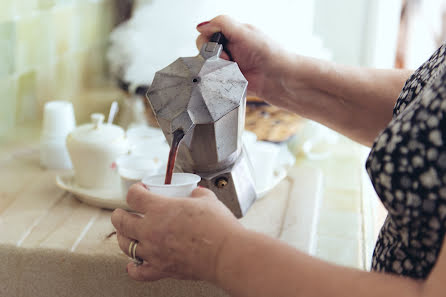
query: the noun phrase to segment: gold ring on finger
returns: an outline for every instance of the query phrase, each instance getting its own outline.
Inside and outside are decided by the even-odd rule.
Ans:
[[[129,255],[133,260],[136,265],[140,265],[143,263],[143,259],[142,259],[136,255],[136,249],[139,242],[136,240],[132,240],[129,246]]]

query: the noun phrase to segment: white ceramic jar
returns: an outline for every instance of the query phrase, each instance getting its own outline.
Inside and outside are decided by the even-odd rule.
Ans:
[[[75,129],[76,124],[73,106],[71,102],[63,101],[49,101],[44,104],[43,121],[40,140],[40,162],[43,168],[50,169],[71,169],[72,166],[66,146],[66,142],[65,142],[67,135]]]
[[[116,189],[120,184],[120,178],[114,163],[118,157],[128,153],[129,149],[124,130],[118,126],[110,124],[104,124],[104,114],[91,114],[92,123],[80,126],[67,136],[66,142],[75,173],[75,180],[78,186],[87,189]]]

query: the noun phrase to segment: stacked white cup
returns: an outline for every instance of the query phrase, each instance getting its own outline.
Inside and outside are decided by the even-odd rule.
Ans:
[[[256,187],[260,192],[268,188],[273,180],[275,167],[276,167],[280,149],[279,145],[270,142],[262,141],[257,141],[254,147],[252,147],[251,152],[250,160],[251,160],[254,173],[254,176]]]
[[[49,101],[44,105],[43,122],[40,144],[40,162],[42,167],[49,169],[71,169],[72,167],[71,161],[66,146],[66,137],[74,129],[76,125],[73,107],[72,103],[67,101]]]
[[[129,142],[130,146],[131,155],[135,156],[139,156],[152,159],[154,160],[160,173],[165,173],[166,168],[167,164],[170,147],[166,141],[164,135],[160,129],[146,126],[138,126],[128,129],[126,134]]]

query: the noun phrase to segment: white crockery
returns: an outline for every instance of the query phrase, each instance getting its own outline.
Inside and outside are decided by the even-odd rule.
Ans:
[[[133,155],[152,159],[157,163],[158,167],[164,170],[167,165],[168,156],[170,148],[166,141],[161,129],[152,127],[145,125],[139,125],[128,129],[126,133],[130,148],[131,155]],[[162,173],[160,170],[158,173]]]
[[[73,106],[71,102],[65,101],[50,101],[44,104],[43,121],[40,140],[40,163],[42,167],[49,169],[71,169],[72,165],[68,153],[65,142],[67,135],[74,130],[76,124],[75,121]]]
[[[126,133],[128,139],[131,146],[134,142],[138,142],[142,140],[154,139],[165,140],[165,139],[164,135],[161,129],[147,126],[145,125],[140,125],[128,129]]]
[[[201,181],[201,177],[197,175],[189,173],[173,173],[172,179],[172,183],[168,185],[164,184],[165,178],[165,174],[144,177],[142,181],[148,188],[148,190],[156,194],[171,197],[189,197],[200,181]]]
[[[272,181],[274,176],[274,170],[278,159],[278,155],[281,147],[276,144],[264,141],[257,141],[250,151],[250,159],[252,163],[253,171],[256,187],[258,189],[262,190],[268,187]]]
[[[61,139],[49,140],[41,139],[40,146],[40,162],[41,166],[47,169],[72,169],[72,164],[65,143],[65,139]]]
[[[91,114],[92,123],[80,126],[68,135],[66,142],[75,173],[75,182],[81,187],[88,189],[93,189],[115,188],[119,187],[120,179],[114,163],[120,156],[128,153],[128,145],[124,131],[121,127],[114,125],[103,123],[104,115],[100,114]]]
[[[155,161],[159,166],[161,168],[165,169],[167,165],[168,157],[170,148],[165,140],[153,139],[146,139],[133,144],[131,148],[131,154],[137,156],[149,158]]]
[[[244,145],[250,148],[256,144],[257,139],[257,135],[253,132],[246,130],[245,129],[242,135],[242,140]]]
[[[153,160],[147,157],[130,155],[126,155],[118,158],[116,162],[119,175],[120,175],[122,190],[124,196],[126,195],[130,186],[142,180],[144,176],[157,174],[159,170],[159,163],[157,163]]]
[[[73,107],[72,103],[67,101],[50,101],[44,104],[43,121],[42,132],[41,136],[45,139],[64,138],[74,129],[76,125]]]
[[[131,210],[122,196],[121,189],[87,189],[78,186],[75,180],[73,172],[66,172],[56,177],[56,185],[60,188],[73,194],[81,201],[87,204],[101,208],[109,209],[113,210],[117,208],[123,208],[121,209]]]

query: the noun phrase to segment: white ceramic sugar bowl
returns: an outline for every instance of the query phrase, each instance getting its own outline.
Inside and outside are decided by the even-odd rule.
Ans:
[[[80,126],[67,136],[66,142],[68,151],[74,168],[76,184],[80,187],[88,189],[115,189],[120,183],[120,178],[114,165],[115,160],[120,156],[128,153],[129,149],[128,143],[124,131],[121,127],[110,124],[104,124],[104,115],[95,113],[91,115],[92,123]]]

